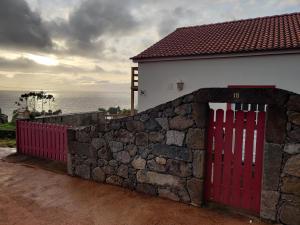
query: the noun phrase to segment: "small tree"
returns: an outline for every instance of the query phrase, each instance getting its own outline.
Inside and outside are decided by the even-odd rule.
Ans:
[[[30,117],[33,118],[37,116],[43,115],[47,115],[60,114],[62,111],[60,109],[53,112],[52,107],[52,105],[55,100],[54,96],[43,91],[36,92],[32,91],[31,92],[25,93],[20,96],[18,101],[15,102],[16,106],[18,107],[18,111],[22,109],[28,110],[30,113]],[[48,104],[48,108],[47,112],[46,112],[45,108]],[[40,111],[38,110],[40,107]]]

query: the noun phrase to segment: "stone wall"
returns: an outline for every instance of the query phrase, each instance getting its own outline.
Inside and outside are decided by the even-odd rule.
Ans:
[[[99,122],[91,126],[70,129],[68,133],[69,137],[68,171],[70,175],[78,176],[86,179],[118,185],[142,192],[167,198],[199,206],[203,203],[203,187],[207,122],[208,122],[208,102],[230,102],[252,104],[268,104],[263,169],[263,180],[261,198],[261,217],[267,219],[289,225],[300,224],[300,113],[300,96],[280,89],[267,89],[212,88],[208,89],[202,89],[134,116],[116,120],[112,120],[107,123]],[[240,98],[234,98],[237,92]]]
[[[291,95],[287,100],[287,102],[281,106],[275,105],[268,106],[266,140],[264,155],[264,170],[261,207],[261,217],[285,224],[295,225],[300,223],[300,95]]]
[[[105,118],[104,114],[101,112],[96,111],[94,112],[87,112],[79,113],[65,114],[49,116],[44,116],[38,117],[34,119],[34,122],[48,123],[55,124],[62,124],[72,126],[85,126],[93,124],[97,124],[101,122],[104,122]]]
[[[69,132],[69,146],[68,165],[69,174],[92,180],[99,182],[104,182],[129,188],[137,191],[199,206],[202,204],[203,186],[204,155],[205,151],[205,132],[208,109],[208,104],[198,103],[194,102],[194,95],[189,95],[162,105],[134,116],[116,120],[112,120],[105,124],[99,123],[94,126],[70,129]]]

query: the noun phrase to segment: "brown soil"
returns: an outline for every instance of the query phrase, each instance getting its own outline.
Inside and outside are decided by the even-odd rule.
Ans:
[[[210,209],[199,208],[168,200],[149,196],[118,187],[104,184],[100,184],[76,178],[63,174],[43,169],[38,166],[22,162],[14,163],[7,161],[0,161],[0,225],[11,225],[15,224],[30,225],[68,225],[140,225],[197,225],[201,224],[205,225],[216,224],[221,225],[229,224],[227,225],[247,224],[251,223],[249,218]],[[251,224],[264,224],[255,219]]]

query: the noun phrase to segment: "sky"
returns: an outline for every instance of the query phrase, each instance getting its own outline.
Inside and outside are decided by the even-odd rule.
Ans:
[[[130,68],[134,65],[129,58],[136,55],[179,27],[205,24],[226,21],[296,12],[300,10],[300,0],[183,0],[50,0],[0,0],[0,90],[31,90],[66,91],[99,91],[112,92],[129,91],[130,83]]]

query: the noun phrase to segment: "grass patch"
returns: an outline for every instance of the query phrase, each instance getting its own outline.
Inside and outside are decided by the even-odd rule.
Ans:
[[[15,130],[16,128],[15,124],[14,124],[10,122],[9,123],[1,124],[0,125],[0,130]]]
[[[0,147],[6,147],[15,148],[16,146],[16,140],[14,139],[10,139],[4,138],[6,139],[0,139]]]

